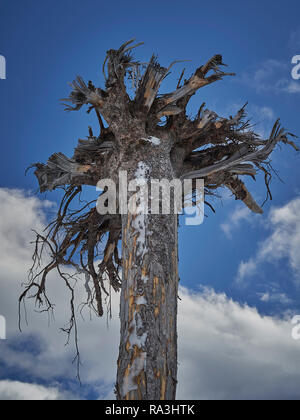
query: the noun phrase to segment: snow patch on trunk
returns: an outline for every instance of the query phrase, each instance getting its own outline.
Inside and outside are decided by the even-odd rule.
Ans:
[[[147,352],[141,350],[145,347],[147,336],[147,332],[145,332],[140,335],[138,334],[139,330],[143,328],[143,323],[140,314],[137,310],[137,306],[142,304],[146,304],[146,299],[141,295],[136,301],[136,306],[135,310],[133,314],[133,319],[129,327],[130,334],[128,339],[129,345],[129,350],[131,349],[135,353],[137,352],[138,354],[133,361],[129,371],[128,375],[124,377],[123,388],[122,386],[123,396],[125,396],[128,392],[139,389],[138,387],[136,379],[142,372],[146,370],[146,364]],[[139,299],[142,303],[138,304]]]
[[[150,167],[144,162],[140,161],[138,164],[137,169],[134,175],[135,175],[135,178],[140,179],[138,178],[146,179],[147,175],[149,175],[150,169]]]
[[[161,144],[161,140],[158,138],[151,136],[147,137],[149,138],[143,138],[141,139],[147,142],[149,142],[154,145],[157,146]]]
[[[147,237],[147,221],[148,205],[148,201],[145,197],[145,199],[141,201],[137,207],[136,212],[132,225],[135,231],[138,232],[136,253],[137,257],[142,259],[147,252],[147,245],[146,241]],[[146,181],[148,176],[150,172],[150,167],[145,163],[141,161],[138,165],[137,169],[135,173],[135,179],[142,181]]]
[[[147,302],[144,296],[138,296],[138,298],[136,300],[136,304],[139,305],[146,305],[147,303]]]
[[[130,348],[132,348],[133,350],[134,346],[136,346],[140,349],[145,346],[146,341],[147,337],[147,333],[146,332],[141,335],[138,335],[138,330],[140,330],[143,326],[142,320],[140,316],[136,311],[134,314],[134,318],[130,325],[130,330],[133,330],[132,331],[129,337]]]
[[[144,296],[137,294],[134,296],[132,320],[129,325],[128,331],[129,331],[127,342],[129,346],[128,350],[131,350],[135,356],[129,369],[123,380],[122,391],[124,398],[130,391],[138,390],[138,385],[136,379],[142,372],[146,370],[146,366],[147,352],[144,351],[148,333],[144,332],[143,323],[139,308],[142,305],[147,305],[147,302]],[[152,233],[148,229],[148,221],[147,217],[148,211],[148,200],[143,200],[142,197],[140,201],[136,206],[135,210],[132,216],[132,224],[134,235],[137,235],[136,246],[136,256],[142,261],[148,251],[147,244],[147,236]],[[150,167],[144,162],[140,161],[137,166],[134,176],[137,181],[137,185],[144,185],[149,177],[150,171]],[[136,289],[135,279],[133,277],[129,277],[129,281],[128,288]],[[143,274],[142,279],[145,284],[148,280],[148,276]],[[134,294],[138,292],[135,290]]]
[[[138,389],[138,387],[135,381],[135,378],[143,371],[145,363],[146,363],[146,353],[142,352],[139,357],[134,360],[130,370],[129,376],[125,376],[123,385],[122,389],[123,393],[123,396],[126,396],[128,392],[133,391]]]

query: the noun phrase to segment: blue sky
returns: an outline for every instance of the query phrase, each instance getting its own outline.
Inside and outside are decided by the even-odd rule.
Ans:
[[[37,183],[32,173],[24,175],[25,168],[36,161],[45,162],[52,153],[60,151],[71,157],[78,138],[86,137],[88,124],[97,128],[95,117],[82,111],[78,113],[65,113],[58,99],[68,96],[69,84],[78,74],[100,86],[104,85],[101,67],[106,51],[133,37],[146,43],[135,52],[140,61],[147,61],[154,51],[157,55],[161,64],[167,66],[174,60],[192,60],[175,67],[163,86],[162,91],[173,90],[184,65],[188,75],[214,54],[221,53],[229,67],[237,76],[204,88],[192,100],[190,108],[191,115],[202,102],[222,116],[227,117],[235,112],[248,100],[249,115],[257,125],[257,132],[267,135],[278,116],[287,129],[299,135],[300,82],[291,79],[292,57],[300,53],[299,1],[289,0],[288,4],[282,1],[220,2],[177,1],[127,2],[116,1],[112,3],[93,0],[16,1],[12,2],[0,0],[0,54],[5,56],[7,64],[7,80],[0,80],[1,150],[0,181],[1,189],[22,190],[24,203],[37,190]],[[297,256],[299,225],[299,155],[288,147],[274,152],[273,163],[284,183],[274,177],[272,184],[273,202],[265,204],[265,216],[260,217],[248,214],[241,204],[227,194],[222,194],[222,200],[214,203],[216,215],[207,210],[207,217],[203,225],[196,227],[183,226],[180,230],[180,271],[181,283],[189,292],[201,293],[200,285],[212,288],[219,297],[223,293],[237,305],[247,304],[257,309],[260,317],[267,316],[284,319],[294,313],[300,313],[300,262]],[[72,367],[68,366],[68,375],[63,374],[63,369],[53,376],[39,373],[29,374],[22,364],[9,357],[22,358],[23,351],[33,354],[38,345],[27,336],[20,338],[16,335],[13,342],[0,342],[0,399],[1,395],[1,379],[62,388],[71,395],[94,398],[99,395],[101,386],[109,387],[109,376],[95,387],[95,380],[88,379],[81,389],[72,381]],[[60,196],[57,192],[37,197],[35,204],[28,201],[30,210],[42,225],[44,216],[53,210],[42,203],[45,199],[58,202]],[[265,192],[263,180],[259,178],[256,183],[250,181],[247,185],[259,202],[264,202]],[[4,310],[6,294],[2,292],[0,300],[0,315]],[[28,268],[24,262],[24,278]],[[21,283],[20,272],[15,278]],[[3,193],[3,199],[8,200],[7,195]],[[55,340],[55,331],[51,336]]]

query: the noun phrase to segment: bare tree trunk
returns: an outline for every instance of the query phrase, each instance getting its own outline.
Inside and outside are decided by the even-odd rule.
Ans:
[[[93,290],[87,288],[89,305],[97,310],[99,317],[103,316],[102,292],[106,293],[105,280],[116,291],[122,290],[120,310],[121,334],[116,391],[118,399],[175,399],[177,376],[177,299],[178,285],[177,214],[157,215],[153,212],[115,212],[120,200],[111,212],[97,213],[91,202],[76,211],[71,210],[72,201],[79,196],[83,185],[97,186],[100,180],[117,181],[119,172],[126,171],[130,181],[138,179],[178,180],[181,188],[184,180],[203,179],[205,184],[205,196],[214,195],[218,188],[226,187],[253,212],[262,214],[263,210],[255,201],[240,176],[254,177],[259,172],[264,174],[268,198],[272,198],[270,183],[273,172],[269,157],[279,143],[287,144],[299,150],[293,140],[295,136],[283,128],[277,119],[268,139],[263,139],[253,131],[245,112],[246,104],[232,118],[223,118],[201,105],[195,118],[189,118],[186,111],[190,100],[199,89],[234,74],[221,71],[224,65],[222,55],[216,54],[204,65],[199,66],[193,75],[182,83],[184,72],[182,72],[175,91],[163,94],[159,93],[160,86],[176,61],[167,68],[161,66],[153,54],[141,78],[139,72],[144,65],[133,58],[132,50],[142,43],[134,44],[132,38],[116,49],[108,50],[102,69],[105,79],[105,90],[94,85],[90,80],[87,84],[79,75],[73,82],[66,106],[66,111],[76,111],[88,104],[88,113],[95,109],[101,132],[97,138],[90,127],[87,141],[80,139],[71,159],[61,153],[54,153],[46,164],[38,163],[33,165],[42,193],[64,186],[65,192],[55,221],[49,225],[47,233],[37,234],[32,268],[29,275],[29,281],[19,300],[19,306],[26,297],[34,295],[39,306],[45,303],[48,311],[52,310],[46,287],[48,273],[57,269],[71,294],[71,316],[68,334],[75,329],[77,351],[77,330],[74,306],[74,290],[61,269],[72,266],[92,279]],[[96,273],[93,261],[105,236],[107,239],[103,259]],[[41,270],[41,253],[51,248],[51,262]],[[135,97],[131,99],[125,89],[129,76],[136,86]],[[122,235],[123,255],[121,265],[117,246]],[[110,202],[109,186],[98,198]],[[122,286],[118,275],[122,266],[123,279]],[[80,265],[76,258],[80,254]],[[211,203],[204,201],[212,209]]]
[[[137,400],[175,400],[177,379],[177,310],[178,288],[178,253],[177,236],[178,222],[177,215],[172,214],[164,215],[135,215],[130,214],[122,216],[123,260],[123,277],[120,309],[121,333],[116,390],[118,399]],[[169,171],[170,166],[167,161],[163,167],[165,173],[159,176],[171,177],[173,171]],[[151,175],[158,175],[152,166]]]

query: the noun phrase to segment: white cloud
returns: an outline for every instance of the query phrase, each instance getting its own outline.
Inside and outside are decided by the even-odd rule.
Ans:
[[[263,138],[267,138],[269,137],[274,124],[277,118],[277,116],[272,108],[268,106],[264,106],[250,105],[248,114],[252,119],[254,126],[253,130]]]
[[[57,388],[49,388],[42,386],[34,384],[25,383],[17,381],[12,381],[4,380],[0,382],[0,400],[22,400],[27,401],[44,400],[60,400],[65,398],[59,391]]]
[[[0,190],[1,216],[0,221],[0,256],[1,254],[0,265],[1,271],[7,269],[14,270],[14,261],[18,261],[18,265],[21,265],[23,261],[28,261],[29,250],[28,243],[33,236],[31,229],[42,230],[45,223],[45,210],[54,206],[48,201],[40,201],[38,198],[30,196],[18,190],[1,189]]]
[[[229,217],[227,221],[221,224],[221,228],[228,238],[232,238],[232,235],[233,231],[239,228],[242,222],[247,221],[251,218],[252,214],[249,209],[245,206],[238,206]]]
[[[23,290],[21,283],[27,281],[27,274],[32,262],[31,257],[34,248],[30,243],[34,237],[32,229],[42,230],[46,224],[44,210],[49,208],[50,203],[41,201],[37,198],[28,196],[20,191],[0,189],[0,284],[1,288],[0,299],[0,314],[6,317],[7,325],[7,342],[0,341],[0,359],[9,369],[21,369],[23,374],[49,381],[50,384],[60,376],[72,381],[76,376],[76,369],[72,362],[75,350],[72,343],[65,348],[66,335],[58,331],[61,327],[65,327],[68,321],[70,296],[58,276],[54,273],[48,278],[48,293],[55,306],[55,322],[48,323],[48,315],[34,312],[33,299],[27,302],[28,327],[23,316],[23,335],[18,332],[18,298]],[[81,357],[85,365],[81,368],[82,380],[89,384],[97,385],[103,394],[111,395],[111,386],[115,379],[115,368],[117,357],[119,334],[118,310],[116,310],[108,329],[105,318],[100,320],[94,316],[91,321],[89,312],[84,312],[85,321],[77,311]],[[84,281],[79,280],[76,287],[77,295],[77,306],[86,299]],[[27,342],[32,342],[31,346],[38,348],[37,354],[32,354]],[[114,308],[119,297],[113,295]],[[25,349],[21,347],[26,343]],[[94,368],[100,366],[98,370]]]
[[[255,107],[257,112],[261,117],[266,119],[269,120],[273,120],[275,119],[275,115],[273,109],[267,106],[263,106],[261,107]]]
[[[204,294],[197,293],[193,294],[184,288],[180,290],[179,318],[179,375],[178,398],[187,399],[299,399],[300,371],[299,365],[300,359],[300,342],[292,340],[290,322],[260,315],[255,308],[240,305],[221,294],[217,294],[211,290],[206,290]]]
[[[242,74],[241,81],[250,87],[255,89],[258,93],[269,92],[279,94],[285,93],[292,94],[300,93],[300,83],[293,81],[291,73],[292,69],[292,65],[289,61],[285,62],[273,59],[268,59],[263,62],[252,72]]]
[[[249,103],[246,108],[247,117],[251,119],[251,124],[253,124],[252,130],[254,131],[263,138],[268,138],[275,122],[278,117],[275,112],[270,106],[266,105],[261,106]],[[224,116],[235,115],[239,109],[241,109],[244,103],[231,103],[227,106],[224,107],[224,104],[220,104],[217,108],[218,114]]]
[[[284,91],[288,93],[300,93],[300,83],[295,81],[291,81],[290,83],[286,84],[285,85],[283,88]]]
[[[242,282],[246,277],[250,277],[256,274],[257,273],[258,265],[257,261],[251,258],[250,260],[246,261],[247,262],[242,261],[239,266],[237,278],[237,283],[242,283]]]
[[[299,251],[300,245],[300,198],[297,198],[282,207],[272,209],[268,218],[268,223],[271,233],[263,242],[259,244],[257,252],[255,256],[250,258],[248,262],[241,262],[238,272],[237,280],[241,283],[246,277],[250,277],[256,273],[260,265],[266,262],[275,262],[286,258],[293,273],[295,280],[299,282],[300,278],[300,255]]]
[[[253,79],[254,83],[254,85],[258,91],[262,91],[271,89],[270,88],[270,84],[271,80],[278,72],[283,71],[286,69],[286,64],[274,59],[269,59],[262,63],[261,62],[261,66],[255,71]]]
[[[284,293],[278,293],[266,292],[264,293],[260,293],[259,296],[261,301],[266,303],[271,302],[278,302],[283,305],[291,304],[292,302],[292,300]]]
[[[260,316],[255,309],[240,305],[223,295],[210,291],[193,293],[181,287],[179,307],[179,381],[177,397],[185,399],[296,398],[300,384],[300,343],[291,339],[291,326],[289,322]],[[0,213],[3,217],[0,226],[0,282],[1,286],[0,303],[0,313],[6,316],[8,325],[6,342],[0,340],[0,362],[10,370],[35,378],[34,384],[6,381],[1,367],[0,399],[26,399],[31,396],[37,399],[70,399],[73,395],[63,392],[63,386],[75,377],[75,369],[71,364],[74,348],[65,348],[65,336],[57,331],[68,319],[66,302],[68,297],[58,278],[53,275],[49,284],[49,292],[56,304],[56,323],[47,327],[47,318],[33,312],[30,306],[27,311],[29,324],[22,336],[17,332],[17,299],[21,290],[20,284],[26,275],[32,250],[28,245],[32,235],[30,228],[44,226],[43,204],[37,198],[29,198],[19,191],[0,190]],[[118,298],[113,296],[113,319],[108,330],[105,320],[79,321],[80,346],[82,355],[82,383],[90,387],[102,398],[113,398],[113,383],[115,379],[119,337]],[[296,217],[293,210],[274,213],[274,224],[278,219]],[[78,282],[78,302],[83,298],[84,288]],[[40,387],[39,383],[48,383],[47,387]],[[16,337],[23,337],[23,341],[16,341]],[[57,386],[60,377],[65,380]]]

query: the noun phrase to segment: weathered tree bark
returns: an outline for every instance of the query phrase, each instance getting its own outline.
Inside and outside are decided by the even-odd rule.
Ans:
[[[177,378],[177,312],[178,278],[177,235],[177,216],[159,215],[149,215],[144,217],[145,241],[143,245],[138,239],[134,215],[123,216],[123,275],[120,312],[121,326],[121,337],[118,363],[117,386],[117,399],[138,400],[175,400]]]
[[[142,196],[137,203],[139,207],[122,216],[122,262],[123,272],[120,310],[121,332],[116,389],[118,399],[143,400],[175,399],[177,378],[177,311],[178,285],[177,214],[174,214],[174,198],[171,193],[171,214],[151,214],[151,191],[150,180],[173,180],[174,172],[170,158],[170,146],[171,142],[169,138],[151,140],[144,139],[140,139],[141,143],[139,151],[135,153],[135,159],[125,166],[128,171],[128,181],[145,179],[148,187],[148,193],[144,202]],[[142,161],[147,155],[147,162]],[[161,195],[158,203],[161,205]],[[135,197],[131,196],[130,201]]]

